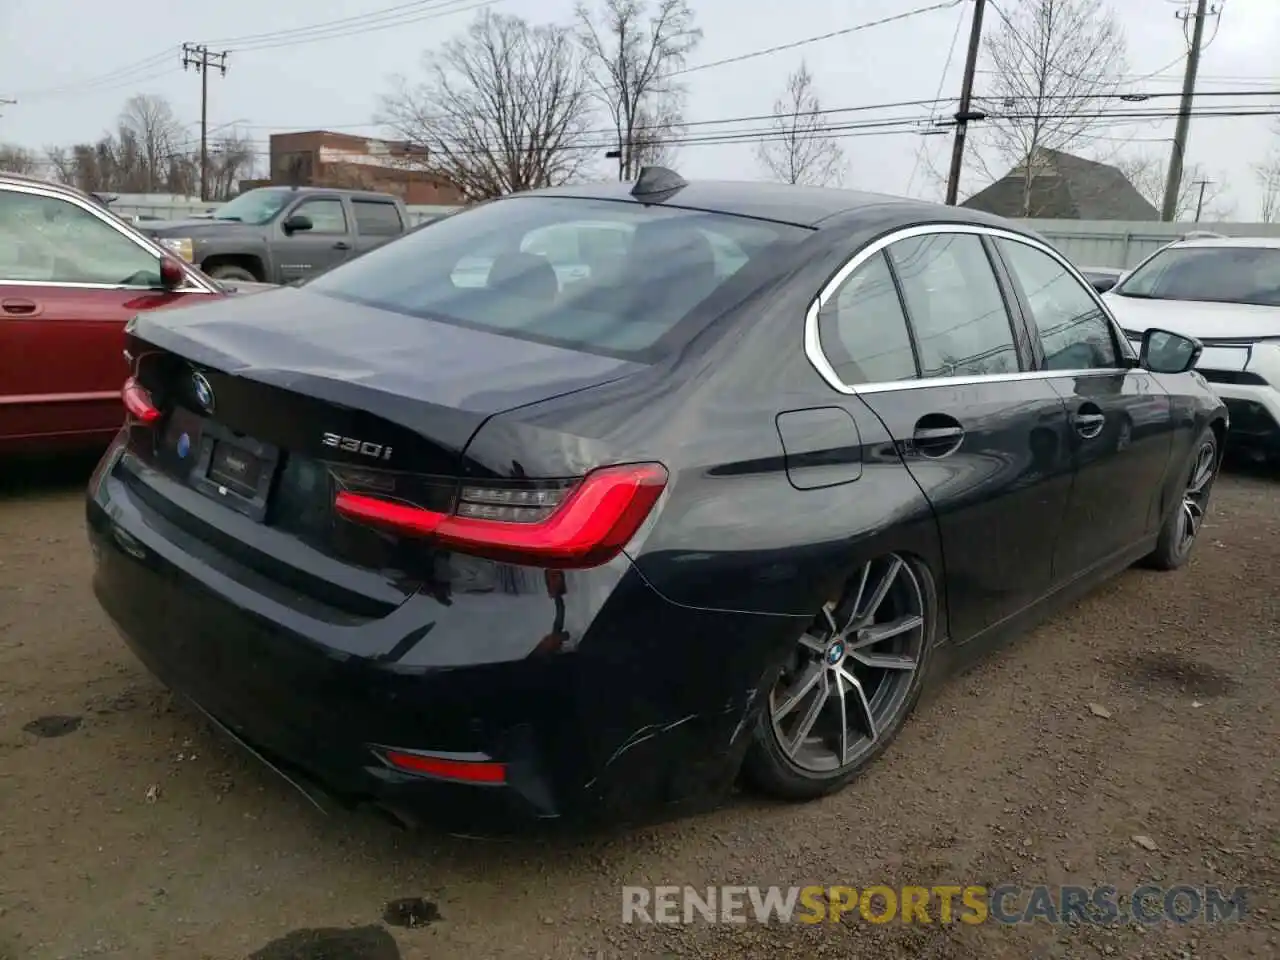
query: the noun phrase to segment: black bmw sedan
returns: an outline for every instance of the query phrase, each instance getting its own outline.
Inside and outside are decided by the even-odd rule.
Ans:
[[[619,819],[716,799],[742,779],[777,798],[807,800],[840,788],[882,751],[906,721],[927,681],[1139,560],[1167,570],[1186,563],[1207,507],[1228,420],[1223,406],[1193,369],[1201,345],[1172,333],[1148,331],[1137,357],[1093,289],[1067,260],[1036,236],[981,212],[860,193],[763,184],[691,183],[652,167],[634,184],[581,185],[511,196],[452,215],[297,287],[137,317],[128,330],[127,422],[92,478],[86,509],[99,603],[152,672],[310,794],[436,820]]]

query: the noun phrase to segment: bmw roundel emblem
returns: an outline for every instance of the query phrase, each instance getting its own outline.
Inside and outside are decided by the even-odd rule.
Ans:
[[[213,413],[215,404],[214,394],[210,384],[203,374],[197,372],[193,374],[192,381],[195,399],[206,413]]]
[[[189,455],[191,443],[189,434],[184,432],[179,437],[177,443],[177,453],[179,457],[184,459]]]

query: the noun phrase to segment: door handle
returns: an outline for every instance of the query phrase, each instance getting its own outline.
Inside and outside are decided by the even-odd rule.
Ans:
[[[1097,406],[1091,403],[1086,403],[1078,410],[1073,419],[1074,426],[1078,434],[1087,439],[1097,437],[1102,431],[1105,424],[1105,416]]]
[[[946,414],[927,414],[916,422],[913,434],[914,449],[919,455],[930,458],[941,458],[949,455],[959,448],[963,441],[965,432],[960,422]]]
[[[0,311],[7,315],[24,317],[37,316],[41,311],[40,306],[34,301],[22,298],[8,298],[0,301]]]
[[[333,249],[345,251],[351,249],[351,244],[345,241],[339,241],[333,243]]]

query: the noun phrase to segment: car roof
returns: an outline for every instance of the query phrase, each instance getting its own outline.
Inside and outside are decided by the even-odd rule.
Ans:
[[[54,181],[36,177],[7,172],[0,172],[0,185],[8,184],[22,186],[33,186],[74,196],[84,199],[93,200],[88,194],[72,186]]]
[[[1280,249],[1280,237],[1197,237],[1178,241],[1169,245],[1170,247],[1185,248],[1249,248]]]
[[[330,187],[307,185],[292,186],[284,184],[267,184],[252,189],[257,190],[289,191],[299,194],[310,194],[319,193],[344,195],[359,199],[366,198],[382,200],[397,199],[394,194],[380,191],[337,187]]]
[[[844,224],[846,215],[855,216],[860,211],[875,209],[881,215],[893,207],[903,222],[944,220],[989,225],[1030,233],[1010,221],[979,211],[871,192],[758,181],[697,180],[690,182],[660,202],[664,205],[788,223],[818,229],[826,222],[838,217]],[[548,188],[512,195],[509,199],[524,197],[561,197],[655,203],[654,197],[636,197],[632,195],[633,183],[612,181]]]

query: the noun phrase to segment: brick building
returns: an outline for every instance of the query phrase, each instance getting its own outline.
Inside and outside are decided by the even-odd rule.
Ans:
[[[386,141],[328,131],[310,131],[294,133],[272,134],[270,138],[270,183],[278,185],[322,186],[377,190],[399,195],[407,204],[458,205],[464,202],[459,191],[445,179],[431,170],[424,153],[403,141]],[[256,182],[242,184],[242,189],[264,184]]]

